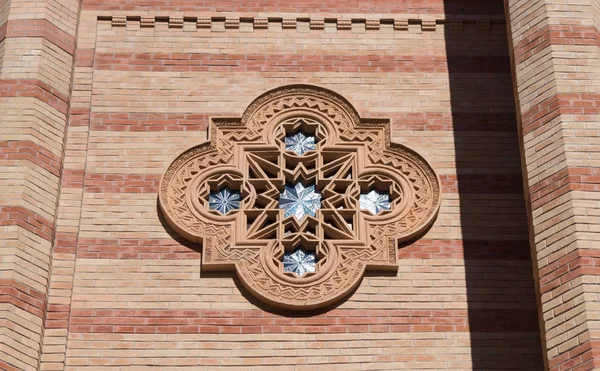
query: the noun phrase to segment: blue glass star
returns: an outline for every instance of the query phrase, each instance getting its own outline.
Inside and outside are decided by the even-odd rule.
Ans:
[[[228,188],[224,188],[219,191],[210,193],[208,201],[210,210],[215,210],[224,215],[230,211],[239,209],[241,197],[240,193],[236,191],[232,191]]]
[[[287,136],[284,138],[285,146],[286,150],[290,150],[294,152],[300,156],[311,150],[316,150],[315,137],[307,135],[302,132],[299,132],[292,136]]]
[[[308,253],[302,249],[298,248],[293,252],[286,252],[283,259],[284,271],[294,273],[301,277],[305,274],[309,272],[315,272],[316,268],[316,255],[313,253]]]
[[[373,190],[366,194],[361,194],[359,200],[361,209],[370,211],[371,213],[375,215],[383,211],[391,209],[391,205],[389,195],[388,193],[381,194],[374,190]]]
[[[315,218],[316,211],[321,208],[321,194],[315,191],[315,186],[313,185],[305,188],[301,183],[298,183],[293,187],[286,185],[284,192],[280,194],[279,203],[280,208],[284,210],[284,216],[285,218],[293,216],[300,222],[307,214]]]

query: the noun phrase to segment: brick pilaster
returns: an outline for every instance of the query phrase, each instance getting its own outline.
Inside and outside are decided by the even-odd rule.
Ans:
[[[600,279],[600,159],[599,123],[600,109],[600,56],[598,52],[597,1],[593,0],[573,2],[550,0],[506,0],[505,5],[512,49],[514,80],[521,136],[526,195],[529,203],[532,250],[537,281],[542,329],[547,365],[550,370],[589,370],[600,367],[600,334],[597,329],[600,324],[600,300],[597,283]]]
[[[64,142],[69,106],[75,44],[76,27],[80,4],[78,0],[39,1],[7,0],[0,7],[0,117],[0,221],[0,239],[2,243],[0,254],[0,332],[0,369],[37,370],[40,366],[51,263],[51,252],[55,236],[60,182],[64,159]]]

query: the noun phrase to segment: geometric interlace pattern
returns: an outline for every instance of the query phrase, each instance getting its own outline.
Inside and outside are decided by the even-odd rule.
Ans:
[[[361,119],[350,103],[337,94],[326,89],[305,85],[291,85],[269,91],[253,101],[240,118],[212,118],[209,141],[185,151],[177,157],[166,171],[161,181],[159,196],[160,208],[170,226],[185,239],[202,244],[202,270],[235,271],[247,290],[262,301],[273,306],[296,310],[322,308],[341,300],[358,285],[366,270],[395,270],[398,243],[421,235],[434,221],[441,203],[439,179],[427,161],[407,147],[391,142],[389,119]]]

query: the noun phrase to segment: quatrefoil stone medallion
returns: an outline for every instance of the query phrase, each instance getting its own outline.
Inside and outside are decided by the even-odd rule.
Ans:
[[[397,270],[396,260],[399,243],[419,236],[432,224],[437,215],[441,200],[439,179],[427,161],[407,147],[391,142],[389,119],[361,119],[351,104],[338,94],[323,88],[306,85],[291,85],[269,91],[253,101],[240,118],[212,118],[209,140],[182,153],[169,166],[161,181],[159,196],[160,208],[170,226],[185,239],[202,245],[202,269],[209,271],[235,271],[247,290],[261,300],[272,306],[295,310],[306,310],[326,307],[343,299],[359,284],[366,270]]]

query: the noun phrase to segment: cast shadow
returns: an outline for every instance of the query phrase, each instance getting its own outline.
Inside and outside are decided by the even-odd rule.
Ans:
[[[465,263],[466,289],[473,370],[544,370],[539,325],[524,198],[516,116],[514,104],[506,26],[499,21],[491,22],[490,27],[465,22],[463,30],[451,30],[447,24],[445,41],[448,64],[452,129],[455,146],[458,202]],[[479,2],[489,8],[481,10],[480,17],[505,14],[502,1]],[[470,15],[458,0],[444,0],[446,14],[459,15],[463,13]]]

